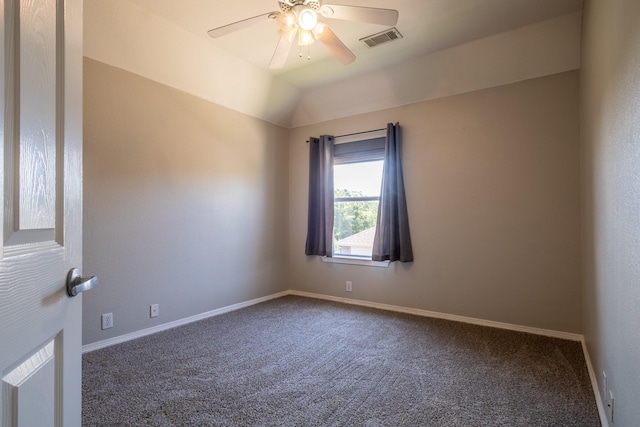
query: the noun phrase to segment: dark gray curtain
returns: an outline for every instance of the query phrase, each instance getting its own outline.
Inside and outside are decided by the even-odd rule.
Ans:
[[[305,254],[331,257],[333,241],[332,237],[333,229],[334,204],[333,187],[333,163],[334,137],[323,135],[318,138],[310,138],[309,145],[309,190],[308,213],[308,227]]]
[[[413,256],[409,226],[402,168],[401,137],[399,124],[388,123],[387,129],[381,193],[378,214],[376,233],[374,238],[372,258],[375,262],[386,260],[392,261],[413,262]]]

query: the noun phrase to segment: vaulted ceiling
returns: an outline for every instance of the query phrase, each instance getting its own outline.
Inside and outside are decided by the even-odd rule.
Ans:
[[[366,47],[359,39],[389,28],[378,25],[325,19],[333,31],[357,56],[356,62],[344,67],[319,43],[314,43],[301,59],[298,48],[294,47],[283,70],[271,70],[268,66],[279,37],[275,21],[267,19],[249,28],[215,39],[207,36],[209,29],[279,9],[276,0],[93,0],[85,3],[85,56],[120,67],[240,111],[284,126],[291,127],[452,94],[579,67],[579,49],[581,0],[355,0],[323,1],[329,3],[395,9],[399,11],[398,29],[404,38],[373,48]]]

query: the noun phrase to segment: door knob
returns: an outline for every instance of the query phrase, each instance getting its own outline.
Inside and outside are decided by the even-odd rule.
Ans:
[[[87,291],[95,287],[98,282],[98,278],[95,276],[85,277],[81,277],[79,269],[74,268],[69,271],[67,278],[66,287],[67,293],[71,298],[82,292]]]

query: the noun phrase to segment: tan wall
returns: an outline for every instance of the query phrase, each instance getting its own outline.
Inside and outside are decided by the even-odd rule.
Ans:
[[[620,0],[585,1],[583,56],[581,79],[581,119],[583,179],[584,255],[584,335],[602,395],[602,372],[606,371],[608,387],[614,395],[615,426],[638,426],[640,422],[640,406],[638,402],[640,385],[640,249],[640,2]]]
[[[84,67],[84,272],[99,276],[100,285],[84,297],[83,343],[87,344],[267,295],[286,290],[286,257],[277,255],[286,252],[286,220],[288,161],[288,130],[227,109],[125,71],[85,58]],[[100,313],[114,312],[114,329],[100,331]],[[160,318],[149,319],[149,304],[160,303]]]
[[[580,193],[578,91],[578,72],[572,71],[508,85],[294,129],[290,132],[289,211],[290,280],[292,289],[568,332],[580,332]],[[378,128],[398,120],[403,128],[405,181],[415,260],[413,264],[394,263],[387,269],[322,263],[318,257],[305,257],[308,168],[307,137],[323,134],[337,135]],[[353,281],[353,293],[345,292],[345,280]]]

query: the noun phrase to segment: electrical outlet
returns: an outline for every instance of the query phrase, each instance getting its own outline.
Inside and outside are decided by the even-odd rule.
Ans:
[[[352,282],[350,281],[346,281],[346,290],[347,292],[351,292],[352,290]]]
[[[613,394],[611,390],[609,390],[608,393],[608,398],[609,402],[607,405],[608,410],[609,414],[609,418],[612,424],[613,422],[614,424],[614,398]]]
[[[106,313],[101,315],[101,329],[103,330],[108,329],[113,327],[113,313]]]
[[[151,318],[160,316],[159,315],[159,304],[152,304],[150,307],[150,316]]]

